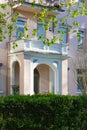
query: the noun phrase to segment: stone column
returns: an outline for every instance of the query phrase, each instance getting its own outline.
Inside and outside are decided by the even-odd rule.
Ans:
[[[30,95],[34,94],[34,64],[32,60],[30,62]]]
[[[57,93],[60,94],[62,93],[62,62],[60,60],[58,63],[58,88]]]
[[[58,69],[56,67],[56,71],[54,73],[54,78],[55,76],[54,81],[54,93],[57,94],[58,94],[58,86],[59,88],[58,84],[59,80],[58,82]]]
[[[30,81],[31,83],[30,78],[31,78],[30,71],[30,60],[28,59],[24,59],[24,93],[25,95],[30,94],[30,88],[31,84]]]
[[[60,94],[61,92],[61,85],[62,79],[61,72],[62,74],[61,67],[61,61],[57,61],[59,62],[54,63],[55,67],[54,76],[54,93],[56,94]]]

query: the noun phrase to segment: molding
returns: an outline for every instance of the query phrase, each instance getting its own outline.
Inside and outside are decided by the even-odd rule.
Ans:
[[[66,55],[58,54],[45,52],[40,53],[42,52],[29,51],[25,51],[24,54],[25,55],[30,56],[28,57],[32,56],[30,57],[42,58],[46,58],[47,60],[47,58],[51,59],[64,60],[65,60],[69,57]]]

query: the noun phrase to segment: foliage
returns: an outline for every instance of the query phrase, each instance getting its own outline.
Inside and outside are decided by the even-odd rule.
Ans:
[[[1,130],[24,130],[24,129],[29,130],[37,130],[35,129],[42,130],[69,130],[67,129],[74,130],[86,130],[87,126],[87,95],[81,96],[65,96],[55,95],[49,94],[51,95],[42,95],[24,96],[15,96],[1,97],[0,100],[0,126]]]
[[[81,51],[82,52],[78,51],[76,55],[76,59],[74,61],[73,59],[72,65],[73,63],[72,70],[74,74],[74,76],[76,75],[77,76],[76,80],[74,77],[73,82],[74,81],[76,86],[78,86],[78,91],[82,93],[82,94],[86,94],[87,92],[87,56],[84,54],[86,54],[86,50],[86,49],[84,48],[80,49]],[[80,33],[76,34],[79,36],[77,36],[79,40],[81,35],[80,34]],[[77,70],[77,66],[78,64],[78,68]]]
[[[60,17],[60,15],[57,19],[57,17],[53,15],[48,19],[48,14],[47,9],[50,13],[50,11],[55,11],[55,9],[58,13],[59,9],[54,6],[49,5],[49,7],[43,6],[41,10],[39,17],[36,12],[34,15],[34,17],[38,17],[38,20],[41,22],[45,22],[46,24],[42,27],[46,30],[48,30],[49,27],[52,22],[54,23],[54,28],[55,28],[60,24],[64,25],[65,23],[68,27],[68,31],[70,32],[70,29],[73,28],[74,28],[74,33],[77,27],[78,29],[80,26],[78,22],[79,21],[77,21],[73,19],[79,16],[87,16],[87,9],[85,5],[84,7],[84,0],[79,6],[79,3],[74,0],[71,3],[70,1],[72,0],[68,0],[68,2],[66,2],[66,0],[62,2],[61,1],[60,6],[65,9],[65,15],[62,16],[64,17]],[[16,13],[17,6],[14,11],[13,9],[12,9],[15,5],[21,3],[22,5],[26,3],[25,2],[24,0],[18,0],[16,3],[11,1],[5,4],[0,4],[0,7],[2,10],[0,13],[0,41],[6,40],[5,39],[5,32],[7,36],[8,34],[9,40],[11,40],[13,32],[14,32],[17,27],[15,27],[16,21],[17,23],[18,13]],[[57,37],[55,35],[51,40],[47,38],[42,42],[50,46],[51,45],[55,43],[56,41]],[[34,1],[30,4],[32,8],[36,8],[35,7],[36,0],[32,0]],[[24,37],[28,38],[29,37],[28,33],[27,35],[21,34],[20,37],[20,39]],[[35,29],[33,31],[33,35],[36,36],[38,31],[39,30]],[[25,25],[24,30],[25,32],[28,31],[29,26]],[[73,22],[70,26],[68,23],[68,22],[70,18],[71,18]],[[42,6],[44,1],[40,0],[40,5]],[[6,10],[6,8],[9,8],[9,11],[6,13],[4,10]],[[41,39],[45,36],[42,35],[38,38]],[[61,39],[59,36],[59,41],[61,41]],[[18,46],[12,46],[15,48]],[[4,27],[4,31],[3,33],[3,29]],[[16,40],[15,38],[14,42]],[[10,24],[9,22],[10,20]],[[21,33],[20,31],[19,33]],[[56,37],[55,39],[54,37],[55,37]]]
[[[19,95],[19,86],[15,86],[17,85],[13,86],[12,90],[13,88],[13,95]]]

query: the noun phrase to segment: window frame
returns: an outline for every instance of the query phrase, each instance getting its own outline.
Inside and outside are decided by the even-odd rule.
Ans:
[[[79,50],[82,50],[84,47],[85,35],[85,29],[79,29],[78,32],[80,36],[81,37],[76,39],[78,39],[77,49]]]
[[[84,2],[84,0],[78,0],[80,3]]]
[[[66,38],[65,36],[66,42],[62,41],[60,41],[60,44],[66,45],[68,41],[68,26],[66,25],[61,25],[60,23],[59,28],[60,35],[59,33],[61,39],[61,33],[60,28],[62,28],[67,29],[65,31],[67,32],[64,34],[62,34],[63,38],[65,34]]]
[[[54,22],[51,22],[50,26],[49,27],[49,32],[52,32],[54,35]]]
[[[83,88],[84,90],[84,85],[83,81],[84,75],[83,76],[84,69],[79,69],[75,70],[77,71],[77,91],[78,93],[82,93]],[[81,79],[82,77],[82,82],[79,86],[78,78]],[[82,87],[81,85],[82,83]]]
[[[18,36],[18,31],[19,31],[24,34],[25,33],[24,30],[25,25],[27,20],[26,19],[26,18],[19,17],[17,20],[16,25],[17,29],[16,27],[16,37],[18,40],[20,36]],[[25,23],[23,25],[18,23],[18,21],[23,22]],[[22,29],[23,29],[23,31],[19,30]]]
[[[37,31],[38,29],[37,35],[38,38],[44,34],[44,38],[41,38],[41,40],[45,40],[46,38],[46,31],[43,27],[43,25],[47,24],[45,22],[41,22],[37,21]],[[38,28],[40,24],[41,26],[42,24],[42,29],[43,29],[45,33],[41,33],[39,36],[39,28]]]
[[[0,94],[4,93],[3,92],[2,79],[2,68],[3,64],[1,62],[0,64]]]

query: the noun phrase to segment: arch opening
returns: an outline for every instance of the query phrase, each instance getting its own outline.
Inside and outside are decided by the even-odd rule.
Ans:
[[[15,95],[19,95],[20,81],[20,67],[18,62],[16,61],[15,61],[12,66],[12,94]]]
[[[55,85],[55,80],[54,82],[55,76],[55,72],[54,71],[49,65],[45,64],[39,64],[34,70],[34,93],[37,94],[37,93],[44,94],[51,93],[55,93],[55,87],[54,89]]]
[[[37,68],[35,68],[34,71],[34,93],[37,94],[39,93],[39,72]]]

